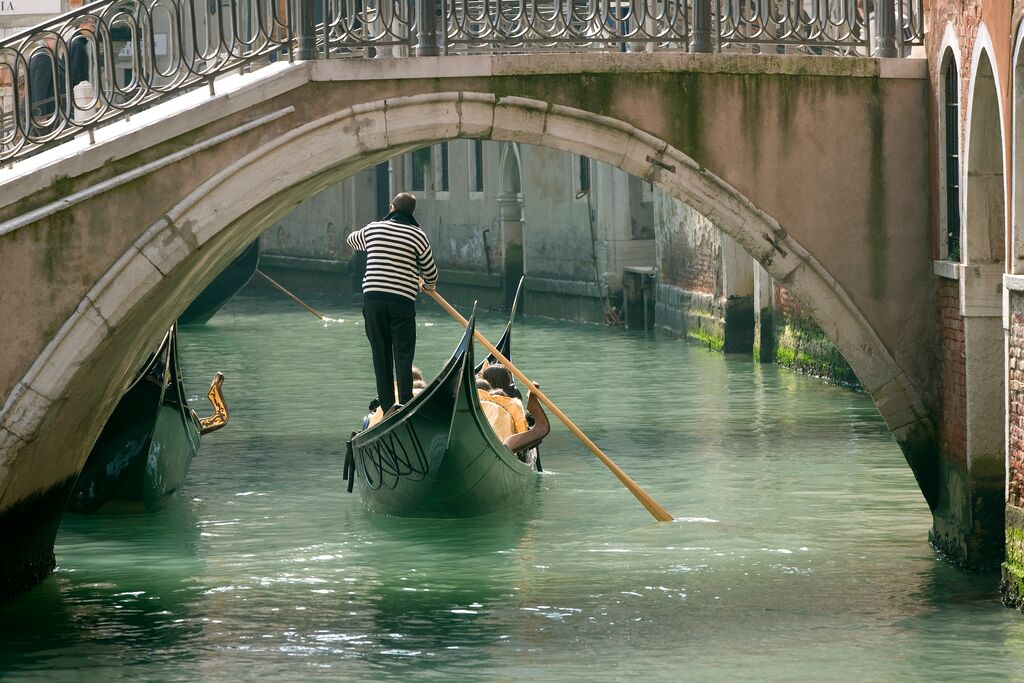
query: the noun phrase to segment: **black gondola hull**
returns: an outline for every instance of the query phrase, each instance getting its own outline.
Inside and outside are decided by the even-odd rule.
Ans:
[[[167,497],[183,485],[191,462],[197,453],[200,441],[198,420],[188,406],[178,367],[176,340],[176,330],[172,328],[146,368],[120,400],[96,442],[74,488],[66,510],[81,513],[94,513],[104,509],[122,508],[130,510],[155,511],[164,506]]]
[[[192,301],[178,319],[179,324],[205,324],[219,309],[245,286],[255,273],[259,264],[259,238],[253,242]]]
[[[475,384],[471,322],[464,338],[438,378],[409,404],[377,425],[355,435],[352,440],[356,477],[359,481],[361,496],[367,508],[385,514],[410,517],[466,517],[484,514],[525,502],[527,489],[536,477],[535,468],[521,461],[501,443],[481,411]]]

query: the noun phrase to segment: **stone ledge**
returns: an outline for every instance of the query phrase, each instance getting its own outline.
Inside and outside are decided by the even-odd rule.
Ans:
[[[500,274],[489,274],[481,272],[456,270],[450,270],[439,267],[439,287],[446,285],[479,286],[498,289],[504,285]]]
[[[1014,274],[1003,274],[1003,285],[1006,290],[1019,291],[1024,292],[1024,275]]]
[[[465,78],[499,76],[548,75],[590,73],[657,73],[696,72],[712,74],[824,76],[922,80],[928,77],[926,60],[905,58],[891,59],[789,55],[714,53],[702,54],[674,51],[625,53],[609,51],[581,53],[541,53],[510,55],[454,55],[435,57],[393,57],[369,60],[334,59],[313,61],[312,80],[324,81],[382,80],[428,78]]]
[[[960,263],[946,260],[934,260],[933,265],[934,273],[941,278],[952,280],[960,280]]]
[[[273,268],[319,272],[340,273],[350,273],[350,261],[344,261],[262,253],[260,253],[260,263]]]
[[[600,289],[596,283],[588,281],[566,280],[554,278],[525,276],[524,289],[528,292],[546,293],[569,296],[575,296],[593,298],[601,298]]]

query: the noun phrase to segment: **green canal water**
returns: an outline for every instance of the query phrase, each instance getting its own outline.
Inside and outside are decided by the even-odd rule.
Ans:
[[[195,408],[206,415],[205,388],[214,371],[224,371],[232,422],[204,440],[185,489],[164,511],[146,516],[67,516],[56,541],[57,572],[41,586],[0,608],[0,679],[45,681],[162,680],[440,680],[480,681],[647,680],[1024,680],[1024,617],[999,605],[995,576],[964,575],[937,557],[926,541],[930,515],[898,450],[868,397],[743,359],[726,358],[667,338],[526,318],[515,333],[515,358],[618,463],[679,519],[660,525],[559,425],[542,447],[545,468],[521,511],[470,520],[432,521],[383,518],[367,512],[341,479],[343,441],[362,416],[374,383],[357,307],[323,299],[311,303],[344,322],[321,323],[287,301],[245,293],[205,326],[182,330],[183,365]],[[422,304],[417,362],[431,376],[451,352],[461,331],[431,305]],[[504,323],[499,316],[485,315],[480,327],[495,339]]]

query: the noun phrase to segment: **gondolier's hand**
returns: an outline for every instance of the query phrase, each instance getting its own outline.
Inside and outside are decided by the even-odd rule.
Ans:
[[[425,292],[429,290],[432,291],[436,290],[436,283],[426,283],[424,280],[420,279],[419,286],[420,284],[420,290]]]

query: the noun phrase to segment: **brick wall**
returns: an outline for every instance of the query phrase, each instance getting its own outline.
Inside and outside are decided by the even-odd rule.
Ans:
[[[660,269],[663,284],[671,285],[684,290],[720,297],[723,289],[721,267],[720,240],[716,229],[708,224],[707,229],[688,232],[680,230],[673,233],[662,245]]]
[[[1020,508],[1024,502],[1024,293],[1011,290],[1010,295],[1009,367],[1008,387],[1009,395],[1009,482],[1008,502]]]
[[[957,463],[966,464],[966,380],[963,318],[960,314],[959,293],[959,283],[954,280],[940,279],[938,292],[939,316],[941,326],[940,339],[938,433],[941,452]]]
[[[983,0],[942,0],[926,5],[930,33],[928,51],[932,82],[936,93],[942,93],[942,81],[940,72],[942,56],[939,52],[944,31],[947,24],[951,24],[958,39],[961,53],[956,56],[959,67],[960,95],[961,135],[964,135],[968,104],[969,89],[966,84],[971,72],[971,65],[974,45],[982,18]]]
[[[784,317],[793,318],[810,318],[809,314],[795,297],[776,282],[773,282],[775,290],[774,295],[776,312],[780,314]]]
[[[681,202],[660,192],[655,193],[654,208],[657,258],[659,267],[660,284],[689,292],[721,298],[723,292],[721,238],[719,229],[702,216]]]

